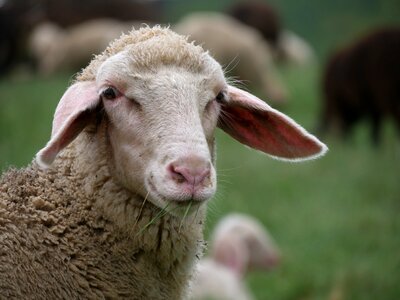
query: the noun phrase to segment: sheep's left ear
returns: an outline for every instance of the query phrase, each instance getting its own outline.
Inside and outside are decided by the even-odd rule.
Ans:
[[[78,82],[69,87],[60,100],[54,115],[51,138],[45,147],[39,151],[36,156],[36,160],[39,165],[44,168],[48,167],[54,160],[59,152],[75,139],[79,134],[93,119],[94,114],[97,107],[100,102],[100,97],[97,92],[95,82],[89,81],[84,82]]]
[[[264,152],[273,157],[279,159],[293,161],[300,161],[319,157],[325,153],[328,148],[315,137],[308,132],[289,117],[272,108],[263,101],[251,94],[235,87],[228,86],[226,102],[222,103],[222,110],[218,126],[240,142],[251,147]]]

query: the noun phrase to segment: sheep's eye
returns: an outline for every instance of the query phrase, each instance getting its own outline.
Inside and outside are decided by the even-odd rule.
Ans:
[[[225,96],[223,92],[219,92],[216,97],[216,101],[219,103],[224,102],[225,100]]]
[[[112,87],[110,87],[106,88],[102,93],[102,95],[105,99],[109,100],[112,100],[116,98],[117,98],[118,92],[116,89]]]

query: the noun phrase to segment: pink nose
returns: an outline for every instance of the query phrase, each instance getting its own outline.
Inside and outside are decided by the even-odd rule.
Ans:
[[[173,180],[180,184],[184,184],[190,186],[195,190],[205,185],[207,180],[210,178],[210,170],[211,172],[210,163],[206,160],[197,156],[191,155],[179,159],[173,162],[168,166],[168,170],[170,175]]]

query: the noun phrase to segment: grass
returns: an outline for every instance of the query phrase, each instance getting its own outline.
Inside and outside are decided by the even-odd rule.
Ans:
[[[384,134],[384,142],[377,150],[371,147],[366,123],[356,127],[354,138],[345,145],[331,137],[327,142],[331,150],[322,159],[301,164],[289,164],[268,159],[264,156],[242,147],[224,136],[220,135],[219,164],[223,176],[222,189],[209,215],[209,230],[220,216],[233,210],[251,214],[262,220],[276,238],[283,252],[284,262],[280,269],[270,274],[252,274],[248,280],[258,299],[400,299],[400,237],[398,233],[400,229],[400,176],[400,145],[391,123],[387,123]],[[318,69],[311,68],[306,70],[284,70],[283,77],[290,87],[292,98],[286,112],[308,128],[314,127],[319,95],[317,91]],[[222,171],[230,167],[237,167],[231,171]]]
[[[375,149],[370,146],[367,124],[361,124],[356,129],[353,139],[344,144],[330,136],[327,142],[330,148],[329,153],[322,159],[301,164],[279,162],[242,146],[218,131],[218,158],[219,192],[210,205],[206,227],[207,236],[221,216],[233,211],[247,213],[259,218],[269,229],[283,252],[283,264],[275,271],[267,274],[253,273],[246,279],[257,299],[330,299],[334,300],[349,299],[400,299],[400,184],[400,146],[393,127],[389,122],[385,128],[383,144]],[[22,166],[28,164],[36,152],[45,144],[50,133],[51,118],[58,101],[70,79],[63,74],[46,80],[38,78],[20,81],[4,80],[0,82],[0,168],[4,169],[11,165]],[[309,129],[314,127],[318,110],[318,68],[312,66],[302,69],[282,69],[282,77],[289,87],[291,94],[290,104],[285,108],[285,112]]]

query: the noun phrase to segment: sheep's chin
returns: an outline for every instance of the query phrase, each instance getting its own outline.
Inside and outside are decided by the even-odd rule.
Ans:
[[[154,184],[149,179],[146,183],[148,192],[147,199],[154,205],[174,216],[179,217],[186,215],[188,216],[199,210],[201,206],[206,204],[211,197],[201,197],[193,199],[191,198],[184,199],[180,199],[170,198],[163,195],[159,192]]]

